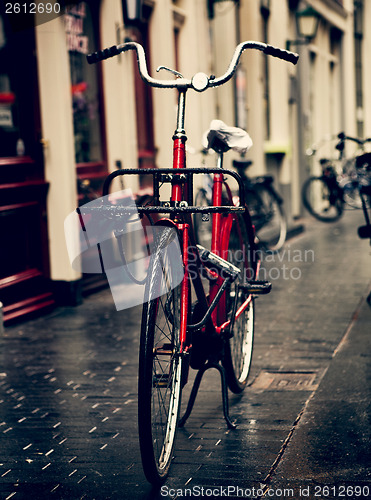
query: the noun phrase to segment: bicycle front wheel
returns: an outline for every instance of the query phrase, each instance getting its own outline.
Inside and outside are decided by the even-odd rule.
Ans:
[[[338,220],[341,216],[343,212],[343,202],[339,195],[339,192],[331,189],[326,181],[321,177],[311,177],[305,181],[302,190],[302,197],[304,206],[309,212],[312,215],[318,220],[325,222],[332,222]]]
[[[143,305],[139,363],[138,404],[138,420],[140,448],[144,473],[148,481],[155,485],[162,484],[167,477],[172,458],[177,424],[180,410],[182,359],[180,353],[179,333],[180,329],[180,285],[173,289],[169,286],[168,290],[157,297],[159,288],[172,279],[167,275],[171,272],[173,263],[167,261],[166,248],[175,232],[174,228],[165,228],[150,263],[148,274],[149,278],[147,293],[149,298],[156,297]]]
[[[252,296],[248,296],[240,285],[255,278],[256,268],[256,252],[254,244],[254,232],[250,223],[242,215],[235,215],[231,226],[227,256],[228,261],[240,268],[240,275],[226,293],[226,308],[227,318],[232,321],[233,326],[230,338],[226,340],[224,352],[223,363],[226,373],[228,386],[233,393],[241,393],[246,386],[250,370],[253,350],[254,330],[254,301]]]
[[[264,248],[274,252],[279,251],[286,241],[287,229],[287,223],[282,204],[276,195],[269,189],[263,186],[255,186],[256,193],[260,200],[259,216],[262,218],[257,231],[257,237]]]

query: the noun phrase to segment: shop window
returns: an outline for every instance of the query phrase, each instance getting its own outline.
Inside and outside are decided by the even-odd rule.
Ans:
[[[37,101],[35,86],[36,85],[34,67],[35,61],[34,50],[35,44],[32,30],[25,30],[14,34],[0,5],[0,157],[14,157],[35,156],[36,139],[37,127],[34,120],[36,100]],[[14,60],[14,54],[18,56]]]
[[[10,22],[4,10],[5,3],[0,2],[0,233],[2,237],[2,243],[0,251],[0,300],[3,304],[3,314],[5,324],[29,314],[49,309],[54,304],[54,300],[49,279],[49,264],[46,203],[48,184],[44,179],[38,91],[37,68],[34,28],[18,30]]]
[[[86,60],[86,54],[99,49],[99,2],[81,2],[67,9],[64,19],[70,63],[71,81],[71,88],[73,103],[73,115],[76,163],[102,162],[104,157],[103,148],[101,115],[102,117],[99,70],[98,65],[89,65]]]

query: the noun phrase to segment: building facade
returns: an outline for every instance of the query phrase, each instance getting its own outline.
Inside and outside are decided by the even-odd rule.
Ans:
[[[0,296],[6,321],[17,319],[31,312],[46,310],[56,303],[79,304],[82,292],[105,285],[102,276],[83,276],[71,268],[67,253],[63,227],[65,218],[77,205],[99,195],[106,174],[118,168],[168,167],[172,161],[171,138],[175,125],[176,92],[147,88],[139,77],[133,54],[127,53],[90,67],[86,62],[86,53],[129,40],[140,42],[146,51],[150,74],[154,75],[159,64],[174,69],[189,77],[198,72],[220,75],[224,73],[237,44],[245,40],[257,40],[284,48],[289,38],[291,49],[301,54],[297,67],[252,51],[243,54],[235,80],[224,86],[201,94],[189,92],[187,98],[186,124],[189,150],[188,165],[201,165],[201,137],[212,119],[218,118],[229,124],[247,128],[255,144],[248,154],[254,163],[250,174],[272,173],[283,196],[290,220],[302,214],[300,188],[308,173],[316,168],[303,154],[311,143],[342,131],[350,135],[371,136],[371,90],[367,84],[370,68],[366,61],[371,41],[365,26],[371,21],[371,4],[363,0],[245,0],[236,1],[176,0],[143,0],[140,20],[130,23],[125,20],[126,0],[92,0],[71,5],[64,15],[58,15],[47,22],[36,14],[31,27],[15,32],[4,11],[0,11],[0,233],[2,238],[0,268]],[[315,9],[320,19],[316,37],[308,44],[297,43],[295,14],[308,4]],[[140,193],[147,187],[132,176],[124,179],[124,187]],[[228,167],[235,154],[226,157]]]

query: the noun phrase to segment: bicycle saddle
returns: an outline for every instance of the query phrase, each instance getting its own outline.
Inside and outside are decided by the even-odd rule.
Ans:
[[[209,130],[205,132],[202,142],[203,146],[209,149],[210,148],[219,153],[223,153],[231,149],[241,154],[245,153],[250,149],[253,144],[251,138],[247,132],[240,128],[227,126],[225,123],[220,120],[212,120]]]

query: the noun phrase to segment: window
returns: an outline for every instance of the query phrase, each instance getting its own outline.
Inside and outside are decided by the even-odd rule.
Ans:
[[[37,86],[35,68],[35,56],[34,52],[35,44],[33,29],[24,30],[14,33],[7,23],[8,19],[2,11],[0,3],[0,157],[19,157],[28,156],[35,157],[37,153],[36,146],[36,136],[38,132],[38,128],[35,122],[35,110],[37,106]]]
[[[183,11],[176,4],[173,0],[174,5],[173,6],[173,25],[174,41],[175,61],[175,65],[174,69],[177,71],[181,71],[180,62],[180,47],[181,31],[185,21],[185,16]]]
[[[268,56],[263,59],[264,88],[263,93],[263,102],[265,118],[265,139],[268,140],[270,139],[271,131],[271,120],[270,97],[270,82],[269,65]],[[261,2],[262,27],[263,39],[264,43],[268,43],[268,28],[270,11],[269,8],[269,2]]]
[[[342,86],[340,73],[341,55],[342,32],[333,26],[330,30],[330,45],[329,66],[329,99],[330,111],[329,115],[330,119],[330,129],[331,133],[337,133],[342,122],[342,115],[341,115],[343,106],[341,104],[342,100],[341,95],[341,88]]]
[[[97,65],[89,65],[86,60],[86,54],[99,49],[98,37],[99,29],[98,20],[99,6],[97,1],[89,3],[81,2],[69,8],[64,18],[70,63],[71,81],[71,90],[73,102],[73,115],[76,163],[99,162],[103,160],[101,109],[101,100],[99,90],[99,69]]]
[[[151,87],[143,82],[137,69],[136,54],[133,54],[134,66],[135,91],[136,97],[137,138],[138,150],[138,162],[139,168],[148,168],[155,167],[156,163],[156,154],[154,142],[153,116],[152,93]],[[146,55],[147,67],[151,67],[150,47],[149,34],[149,22],[152,10],[148,5],[143,5],[142,20],[137,22],[135,26],[130,27],[130,38],[143,46]]]

